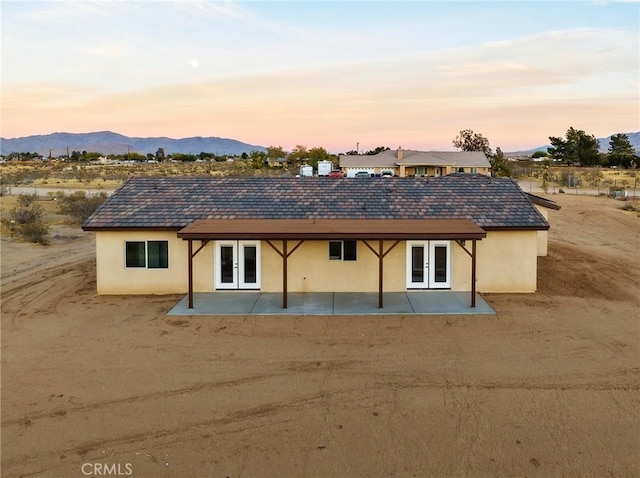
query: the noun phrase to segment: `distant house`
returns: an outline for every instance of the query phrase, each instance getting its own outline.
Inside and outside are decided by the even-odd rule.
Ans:
[[[389,172],[394,176],[403,177],[425,176],[436,177],[450,174],[456,172],[463,172],[489,175],[491,166],[484,152],[428,152],[398,149],[396,150],[386,150],[374,155],[340,155],[339,159],[341,168],[347,177],[353,177],[359,172],[363,171],[368,173],[372,176],[379,176]]]
[[[281,168],[285,166],[286,164],[286,159],[283,157],[277,158],[273,158],[269,157],[267,160],[268,167],[273,168]]]
[[[539,209],[557,208],[553,202],[527,194],[510,178],[493,178],[479,174],[458,173],[434,178],[398,178],[371,180],[304,178],[133,177],[126,182],[84,223],[83,229],[96,233],[97,290],[101,294],[160,294],[252,289],[267,292],[372,292],[441,289],[476,292],[535,292],[537,281],[537,257],[546,253],[546,233],[550,225]]]

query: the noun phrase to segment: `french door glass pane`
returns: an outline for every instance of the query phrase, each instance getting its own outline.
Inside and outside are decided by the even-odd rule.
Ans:
[[[257,283],[257,255],[256,246],[244,246],[244,262],[243,266],[244,270],[244,283]]]
[[[412,282],[419,283],[424,282],[424,246],[412,246]]]
[[[447,246],[436,246],[434,249],[434,257],[432,263],[435,268],[434,273],[434,282],[447,282]]]
[[[220,251],[220,267],[221,273],[220,275],[222,283],[234,283],[234,261],[233,246],[221,246]]]

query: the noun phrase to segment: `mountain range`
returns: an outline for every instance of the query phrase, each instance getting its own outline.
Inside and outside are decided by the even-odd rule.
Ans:
[[[143,154],[155,154],[159,148],[163,148],[166,154],[178,153],[189,154],[198,154],[202,152],[212,153],[218,155],[239,155],[253,151],[266,151],[263,146],[253,145],[232,139],[216,137],[194,137],[179,139],[174,139],[166,137],[129,137],[109,131],[86,133],[65,133],[59,132],[46,135],[38,135],[6,139],[0,137],[0,155],[7,155],[13,152],[36,152],[46,157],[50,156],[57,157],[75,151],[99,152],[105,154],[123,154],[129,152],[135,152]],[[637,154],[640,154],[640,132],[626,133]],[[515,152],[507,154],[530,154],[536,151],[546,151],[550,144],[527,150]],[[601,152],[607,152],[611,136],[598,139]]]
[[[50,156],[57,157],[75,151],[99,152],[105,154],[123,154],[129,152],[137,152],[145,155],[149,153],[155,154],[159,148],[163,148],[166,154],[178,153],[189,154],[198,154],[202,152],[212,153],[218,155],[240,155],[245,152],[249,153],[254,150],[265,151],[264,147],[245,143],[232,139],[216,137],[194,137],[179,139],[174,139],[166,137],[129,137],[109,131],[85,133],[70,133],[58,132],[46,135],[38,135],[7,139],[0,137],[0,155],[7,155],[13,152],[36,152],[46,157]]]

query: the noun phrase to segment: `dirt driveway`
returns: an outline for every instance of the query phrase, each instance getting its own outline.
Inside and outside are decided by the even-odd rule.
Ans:
[[[203,317],[171,318],[165,314],[181,297],[96,297],[93,237],[76,229],[60,228],[52,245],[43,247],[2,240],[2,477],[79,477],[104,474],[139,477],[277,477],[572,476],[640,476],[640,411],[639,220],[637,214],[620,210],[620,203],[607,198],[555,195],[563,210],[551,213],[550,256],[540,259],[540,292],[528,295],[485,295],[498,314],[494,316]]]

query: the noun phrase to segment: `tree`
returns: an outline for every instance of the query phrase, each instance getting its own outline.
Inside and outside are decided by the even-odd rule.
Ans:
[[[173,153],[171,157],[172,157],[173,160],[185,162],[192,162],[197,160],[198,158],[199,157],[193,154],[179,153]]]
[[[268,146],[266,149],[267,160],[270,166],[277,165],[281,165],[281,162],[285,160],[286,154],[282,146]]]
[[[542,161],[542,183],[541,187],[546,194],[548,191],[548,184],[549,182],[552,178],[552,172],[550,166],[550,160],[546,159]]]
[[[458,135],[454,138],[453,143],[454,147],[463,151],[482,151],[488,156],[492,154],[492,151],[489,144],[489,140],[482,135],[483,134],[475,133],[471,129],[460,130]]]
[[[277,161],[278,159],[282,159],[286,157],[286,154],[282,146],[269,146],[266,148],[267,152],[267,156],[270,160]]]
[[[585,176],[588,185],[594,188],[598,188],[597,189],[598,196],[600,193],[599,187],[604,177],[602,173],[599,169],[589,169]]]
[[[164,148],[158,148],[158,149],[155,155],[155,160],[159,162],[162,162],[166,160],[166,156]]]
[[[252,150],[249,155],[249,158],[251,162],[251,166],[255,169],[261,169],[264,164],[267,160],[267,153],[263,151]]]
[[[635,151],[629,140],[628,135],[624,133],[619,133],[611,136],[608,151],[608,155],[607,159],[610,166],[621,166],[625,168],[629,168],[634,160],[635,158]]]
[[[503,176],[504,177],[510,177],[512,172],[507,160],[504,155],[500,147],[497,147],[495,154],[489,156],[489,160],[491,165],[491,172],[492,176],[497,177]]]
[[[367,155],[375,155],[381,153],[381,152],[386,151],[390,149],[389,147],[381,146],[378,147],[365,153]]]
[[[533,152],[532,156],[532,159],[536,159],[542,157],[548,157],[549,155],[547,152],[538,150],[538,151]]]
[[[326,160],[329,158],[329,154],[324,147],[312,147],[308,152],[308,156],[307,163],[314,168],[317,168],[318,162]]]
[[[55,195],[58,202],[58,213],[65,214],[71,216],[76,222],[81,223],[85,221],[107,198],[106,193],[102,192],[99,194],[88,197],[84,191],[77,191],[67,195],[61,192]]]
[[[295,169],[299,169],[303,161],[307,160],[309,155],[306,146],[302,145],[296,145],[296,147],[288,154],[287,158],[288,164]]]
[[[582,130],[577,130],[571,127],[566,132],[565,139],[558,137],[549,137],[552,147],[547,149],[549,154],[553,160],[571,164],[579,164],[582,166],[594,166],[600,164],[599,144],[598,140],[592,135],[588,135]]]

